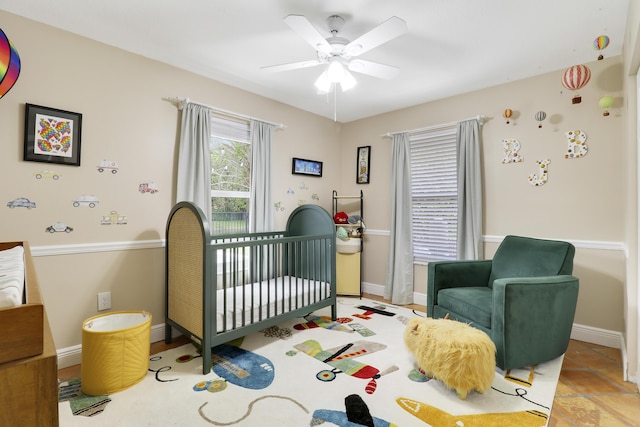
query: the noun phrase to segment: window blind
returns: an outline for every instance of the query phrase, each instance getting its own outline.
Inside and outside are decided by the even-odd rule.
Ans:
[[[414,248],[414,263],[425,263],[435,260],[456,260],[457,212],[457,172],[456,149],[456,125],[445,127],[410,135],[411,165],[413,244]]]
[[[216,137],[222,139],[226,139],[241,142],[250,143],[250,129],[249,122],[245,120],[232,118],[212,113],[211,116],[211,131],[212,137]]]

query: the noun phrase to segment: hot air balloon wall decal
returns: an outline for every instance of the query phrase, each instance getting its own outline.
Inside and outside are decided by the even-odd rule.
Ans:
[[[538,128],[542,128],[542,123],[545,119],[546,117],[546,113],[543,111],[538,111],[535,115],[535,120],[539,122],[538,127]]]
[[[0,98],[2,98],[13,86],[19,77],[21,65],[20,58],[16,49],[12,42],[7,37],[5,33],[0,28]]]
[[[574,65],[566,70],[563,75],[561,81],[563,86],[568,89],[575,91],[579,90],[589,82],[591,75],[590,69],[584,65]],[[581,102],[581,96],[577,93],[572,99],[572,104],[577,104]]]
[[[510,109],[508,108],[504,110],[503,115],[503,116],[506,120],[506,124],[509,124],[510,122],[510,118],[512,117],[513,113],[514,112]]]
[[[602,97],[601,97],[598,103],[600,108],[601,108],[605,111],[603,111],[603,116],[609,116],[610,113],[609,113],[608,109],[612,106],[614,102],[614,98],[611,96],[604,96]]]
[[[598,57],[597,60],[602,60],[604,57],[602,53],[602,52],[609,44],[610,40],[608,36],[604,35],[597,36],[593,43],[593,48],[601,52]]]

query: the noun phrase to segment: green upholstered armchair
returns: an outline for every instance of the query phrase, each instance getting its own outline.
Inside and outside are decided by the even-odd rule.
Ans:
[[[429,262],[428,269],[427,316],[442,319],[448,312],[451,319],[467,323],[486,332],[497,346],[496,365],[504,370],[542,363],[564,354],[568,345],[576,308],[579,284],[579,280],[572,275],[575,248],[572,243],[515,236],[506,236],[498,248],[492,260],[464,261],[445,261]]]

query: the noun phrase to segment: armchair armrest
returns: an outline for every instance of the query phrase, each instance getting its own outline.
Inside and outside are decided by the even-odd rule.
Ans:
[[[460,260],[456,261],[439,261],[429,262],[428,266],[427,287],[427,315],[432,316],[434,307],[437,303],[437,294],[439,290],[454,287],[466,287],[487,286],[491,271],[492,260]]]
[[[565,352],[569,341],[576,309],[579,285],[579,278],[569,275],[498,279],[493,282],[493,300],[491,334],[497,348],[503,349],[502,354],[497,354],[497,363],[504,369],[508,369],[541,363],[556,358]]]

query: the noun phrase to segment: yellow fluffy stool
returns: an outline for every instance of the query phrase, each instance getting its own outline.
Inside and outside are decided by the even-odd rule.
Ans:
[[[418,365],[427,376],[441,381],[450,389],[454,389],[460,399],[466,399],[468,393],[475,390],[482,394],[491,387],[495,374],[496,364],[495,360],[496,348],[494,344],[486,333],[461,322],[444,319],[420,318],[412,318],[407,325],[404,336],[405,344],[416,360]]]

